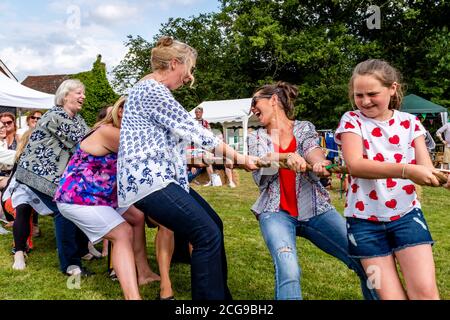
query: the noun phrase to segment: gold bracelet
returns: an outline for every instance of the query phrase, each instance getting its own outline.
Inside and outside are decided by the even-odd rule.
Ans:
[[[401,177],[402,179],[406,179],[405,174],[405,172],[406,166],[408,164],[404,164],[402,168],[402,172]]]

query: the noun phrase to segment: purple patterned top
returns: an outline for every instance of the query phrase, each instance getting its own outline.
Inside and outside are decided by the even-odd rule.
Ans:
[[[91,206],[96,205],[109,206],[115,208],[118,206],[117,195],[117,184],[116,180],[117,170],[117,153],[112,153],[102,156],[96,156],[89,154],[81,149],[78,144],[77,150],[71,158],[63,175],[60,180],[58,188],[54,198],[56,202]]]

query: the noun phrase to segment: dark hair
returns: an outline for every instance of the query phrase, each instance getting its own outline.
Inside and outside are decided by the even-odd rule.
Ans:
[[[289,119],[293,120],[295,115],[294,114],[294,102],[298,95],[298,87],[287,82],[280,81],[275,84],[264,85],[255,90],[254,95],[257,93],[260,95],[264,95],[271,96],[275,94],[278,96],[278,99],[281,104],[281,106]]]
[[[105,106],[99,110],[98,114],[97,115],[96,122],[98,122],[102,120],[106,117],[108,108],[113,106],[109,105],[107,105]]]
[[[4,117],[8,117],[13,121],[14,129],[15,130],[17,130],[16,121],[16,117],[13,113],[9,112],[3,112],[1,113],[0,114],[0,118]]]
[[[349,98],[354,106],[354,92],[353,83],[356,76],[365,75],[370,75],[377,79],[385,87],[391,87],[394,82],[398,83],[396,90],[395,95],[392,96],[389,103],[389,109],[400,109],[403,97],[403,90],[401,82],[401,76],[397,69],[393,67],[387,62],[383,60],[377,59],[370,59],[359,63],[354,69],[348,85],[349,89]]]

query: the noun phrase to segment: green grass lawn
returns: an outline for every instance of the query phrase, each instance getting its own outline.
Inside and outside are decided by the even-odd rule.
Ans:
[[[240,186],[234,189],[226,187],[195,187],[221,216],[224,223],[225,241],[229,271],[229,286],[234,298],[254,300],[265,299],[273,299],[273,268],[270,256],[261,237],[257,221],[249,210],[257,196],[257,189],[251,178],[251,173],[240,171]],[[11,267],[13,258],[11,254],[12,234],[0,236],[0,300],[12,299],[123,299],[119,284],[110,280],[106,274],[107,262],[103,259],[84,263],[87,267],[96,272],[94,276],[82,279],[79,289],[68,289],[66,276],[59,272],[55,246],[52,217],[43,217],[39,220],[43,236],[35,239],[35,248],[28,258],[26,271],[14,271]],[[340,262],[324,253],[301,237],[297,240],[300,263],[302,267],[302,288],[304,299],[362,299],[357,277]],[[449,238],[450,222],[449,212],[450,204],[450,192],[441,188],[424,188],[422,205],[435,241],[434,252],[438,285],[442,299],[450,299],[450,242]],[[190,299],[190,265],[177,263],[172,265],[171,274],[175,295],[178,300]],[[155,229],[147,229],[148,256],[153,269],[157,270],[154,251],[154,243]],[[144,299],[155,299],[159,292],[159,283],[153,283],[142,288],[141,292]],[[344,202],[340,195],[336,177],[334,187],[331,191],[334,204],[341,213]]]

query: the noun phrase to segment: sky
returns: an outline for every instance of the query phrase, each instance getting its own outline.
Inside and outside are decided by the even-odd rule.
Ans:
[[[102,61],[106,63],[107,70],[111,71],[120,61],[128,51],[124,45],[128,35],[140,36],[147,40],[151,41],[160,28],[161,24],[167,22],[170,17],[177,17],[188,18],[202,13],[215,12],[219,11],[219,1],[215,0],[0,0],[0,58],[20,82],[30,75],[70,74],[90,70],[98,54],[102,54]]]

